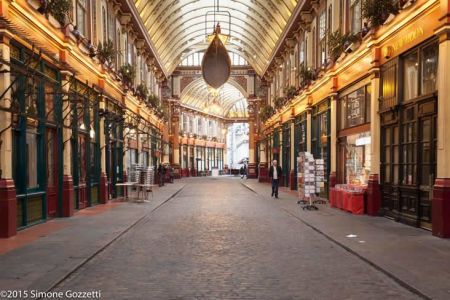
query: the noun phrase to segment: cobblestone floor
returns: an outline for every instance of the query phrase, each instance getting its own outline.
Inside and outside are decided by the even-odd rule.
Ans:
[[[55,291],[78,290],[102,290],[102,299],[416,299],[417,296],[358,258],[324,237],[281,209],[275,202],[281,200],[266,201],[245,187],[235,178],[189,179],[183,190],[171,200],[146,217],[136,226],[87,263],[56,287]]]

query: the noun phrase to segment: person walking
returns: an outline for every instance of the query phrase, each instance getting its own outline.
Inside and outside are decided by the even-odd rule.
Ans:
[[[272,192],[271,196],[273,197],[275,194],[275,198],[278,198],[278,191],[279,183],[279,179],[282,173],[282,170],[280,166],[278,166],[277,161],[278,160],[273,160],[272,164],[269,170],[269,177],[271,178],[272,186]]]
[[[159,164],[158,170],[159,178],[159,187],[164,186],[165,169],[162,165],[163,164]]]
[[[241,179],[243,179],[244,175],[244,168],[242,165],[239,172],[241,176]]]
[[[245,164],[244,163],[243,172],[243,178],[244,176],[246,180],[247,178],[247,168]]]

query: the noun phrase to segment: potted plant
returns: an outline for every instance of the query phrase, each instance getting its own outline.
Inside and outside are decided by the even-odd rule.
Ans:
[[[384,24],[388,19],[392,19],[398,12],[398,7],[394,3],[394,1],[390,0],[366,0],[362,1],[362,5],[361,10],[362,18],[368,20],[372,28],[378,27]]]
[[[136,89],[136,96],[143,100],[148,99],[148,90],[145,84],[142,83],[138,85]]]
[[[99,42],[98,44],[97,51],[97,57],[101,63],[102,64],[109,64],[112,60],[116,53],[113,43],[110,39],[104,43]]]
[[[281,109],[284,105],[286,101],[286,98],[284,97],[279,97],[275,99],[274,104],[276,109]]]
[[[127,64],[121,66],[119,72],[120,76],[121,74],[122,81],[125,86],[129,87],[132,85],[136,75],[136,72],[135,67],[127,63]]]
[[[159,98],[153,94],[149,95],[147,99],[148,103],[150,106],[151,107],[155,109],[158,107],[159,107],[160,103]]]
[[[312,80],[316,79],[315,78],[315,75],[313,71],[309,68],[304,65],[302,65],[299,70],[299,76],[301,79],[303,85],[305,86],[310,84]]]
[[[288,86],[290,87],[285,87],[284,92],[284,93],[286,96],[288,100],[292,99],[296,96],[297,92],[296,88],[293,86]]]
[[[72,1],[70,0],[40,0],[40,5],[38,9],[37,9],[39,13],[43,14],[48,18],[49,15],[52,15],[61,25],[65,25],[66,23],[66,18],[69,14],[72,9]]]
[[[267,121],[274,113],[274,110],[272,106],[268,105],[264,105],[260,110],[260,117],[263,122]]]

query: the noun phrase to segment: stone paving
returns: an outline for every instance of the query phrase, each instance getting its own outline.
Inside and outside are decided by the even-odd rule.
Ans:
[[[53,291],[77,290],[81,291],[102,290],[102,299],[417,299],[421,298],[360,258],[341,247],[299,220],[280,207],[279,200],[269,200],[244,187],[237,178],[202,178],[187,180],[187,184],[180,193],[152,213],[145,216],[132,228],[95,256],[55,287]]]
[[[0,239],[0,246],[6,244],[18,244],[19,247],[13,250],[7,248],[8,252],[0,256],[0,290],[29,290],[46,291],[89,259],[119,236],[129,230],[131,226],[162,204],[184,187],[184,181],[178,181],[174,184],[169,184],[162,188],[157,188],[149,203],[135,203],[131,202],[113,203],[106,205],[100,205],[82,210],[73,217],[55,219],[46,223],[34,226],[29,229],[19,232],[18,236],[8,239]],[[39,228],[54,227],[59,227],[59,231],[43,230]],[[26,244],[16,242],[22,240],[24,235]],[[29,236],[38,234],[33,238]],[[109,210],[104,209],[109,206]]]
[[[252,190],[265,200],[270,201],[289,214],[360,257],[379,268],[404,284],[429,298],[436,299],[450,299],[450,239],[443,239],[432,236],[430,231],[405,225],[384,217],[373,217],[365,215],[354,215],[335,208],[331,208],[327,205],[318,205],[319,211],[309,211],[300,209],[297,200],[296,192],[284,188],[279,201],[274,201],[270,196],[271,188],[269,184],[258,183],[255,179],[240,182]]]

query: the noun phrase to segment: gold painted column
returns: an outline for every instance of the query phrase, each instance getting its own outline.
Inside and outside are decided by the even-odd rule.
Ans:
[[[0,110],[0,193],[0,209],[2,217],[0,219],[0,238],[7,238],[16,235],[17,219],[17,209],[15,184],[12,175],[12,167],[13,155],[12,151],[13,137],[13,132],[11,127],[12,123],[12,113]],[[0,52],[2,59],[6,62],[10,62],[10,33],[5,31],[0,33]],[[7,63],[1,66],[1,70],[6,72],[0,73],[0,91],[5,91],[11,85],[10,67]],[[9,108],[11,105],[11,89],[8,90],[2,99],[0,99],[0,106],[3,108]]]

